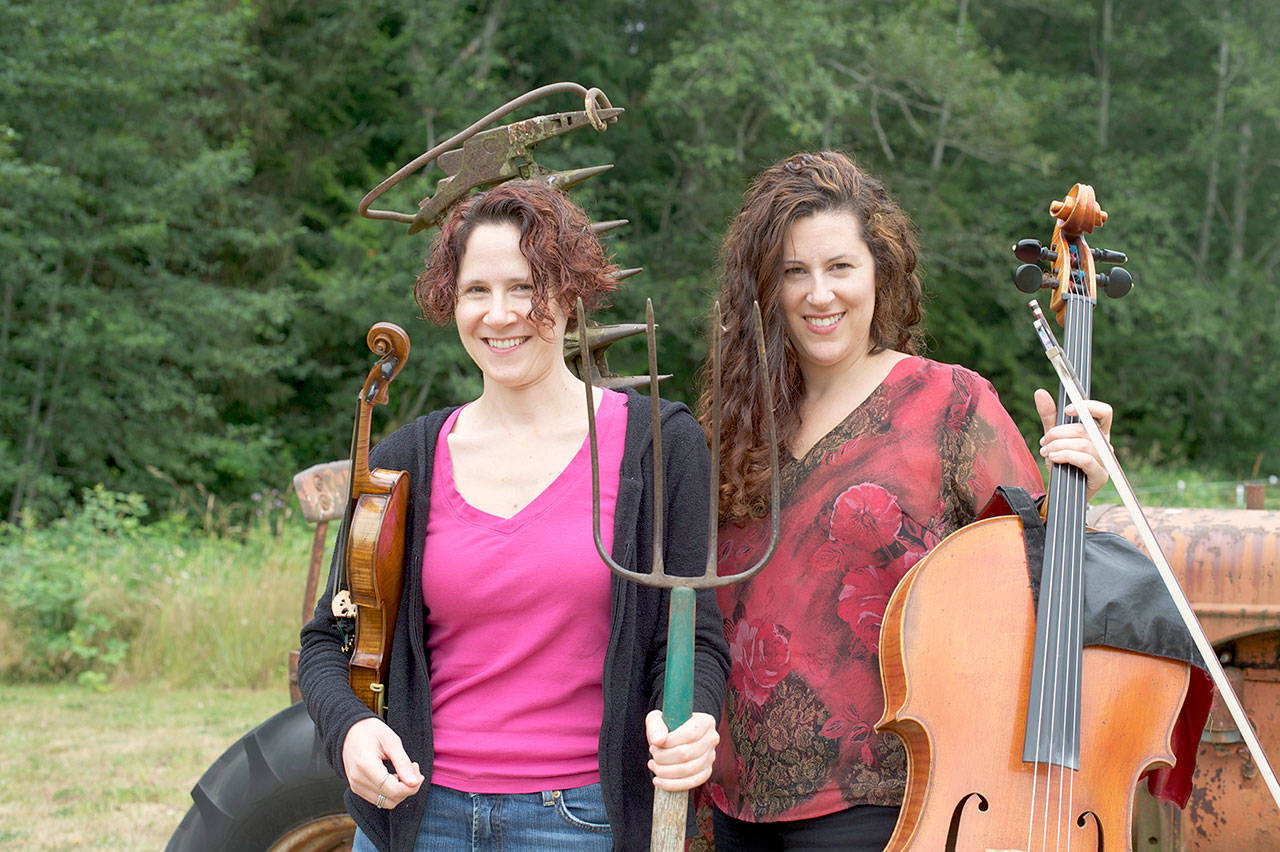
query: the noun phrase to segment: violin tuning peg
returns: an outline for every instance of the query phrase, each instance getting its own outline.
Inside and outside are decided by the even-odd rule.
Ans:
[[[1127,294],[1132,289],[1134,282],[1131,274],[1125,268],[1116,266],[1108,273],[1096,275],[1098,284],[1111,298],[1119,298]]]
[[[1014,284],[1021,291],[1028,294],[1033,294],[1045,286],[1046,275],[1040,267],[1033,263],[1027,263],[1018,267],[1014,274]],[[1050,278],[1050,283],[1054,280]]]

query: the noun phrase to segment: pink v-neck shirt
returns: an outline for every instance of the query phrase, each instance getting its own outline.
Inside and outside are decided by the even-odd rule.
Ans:
[[[436,450],[422,572],[422,591],[427,613],[434,761],[432,783],[474,793],[519,793],[574,787],[599,782],[598,741],[603,712],[602,673],[610,626],[610,572],[595,549],[591,520],[592,493],[590,451],[587,441],[552,483],[510,519],[491,515],[468,504],[456,489],[447,439],[459,413],[453,412],[440,431]],[[600,530],[606,551],[612,547],[614,514],[626,428],[626,395],[606,390],[597,415],[601,500]]]

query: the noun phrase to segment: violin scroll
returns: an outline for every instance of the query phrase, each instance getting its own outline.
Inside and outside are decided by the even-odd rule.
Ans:
[[[379,358],[367,376],[362,390],[361,399],[365,404],[386,404],[388,399],[387,387],[399,372],[407,359],[410,347],[409,338],[403,329],[394,323],[386,322],[378,322],[371,327],[366,337],[367,346]]]

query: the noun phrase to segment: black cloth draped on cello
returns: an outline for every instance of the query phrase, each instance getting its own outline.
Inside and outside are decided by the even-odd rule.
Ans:
[[[1192,665],[1191,681],[1173,733],[1173,749],[1177,759],[1176,766],[1147,773],[1150,793],[1184,807],[1190,794],[1198,744],[1215,692],[1195,645],[1152,561],[1127,540],[1113,533],[1087,530],[1084,541],[1084,576],[1083,644],[1105,646],[1182,661]],[[1045,526],[1033,498],[1021,487],[1001,485],[978,518],[1017,514],[1021,520],[1033,601],[1038,602],[1045,543]]]

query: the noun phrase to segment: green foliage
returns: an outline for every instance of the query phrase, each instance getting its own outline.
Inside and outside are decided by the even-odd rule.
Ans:
[[[144,525],[150,510],[139,495],[115,493],[98,486],[83,493],[80,508],[43,528],[28,521],[19,526],[0,525],[0,593],[9,604],[0,621],[5,650],[0,659],[0,676],[12,681],[74,680],[96,688],[120,680],[164,680],[180,686],[211,685],[260,687],[284,682],[288,649],[296,646],[309,531],[276,493],[253,495],[250,525],[241,530],[197,533],[186,520],[171,518]]]
[[[621,288],[602,321],[638,321],[647,296],[656,302],[666,396],[694,399],[719,239],[752,174],[796,149],[847,149],[891,188],[918,223],[924,249],[930,354],[987,374],[1027,433],[1037,431],[1030,390],[1052,378],[1009,280],[1013,239],[1049,236],[1048,204],[1076,181],[1093,183],[1112,218],[1092,243],[1128,251],[1139,288],[1123,301],[1099,305],[1094,391],[1118,407],[1117,443],[1133,454],[1245,475],[1274,470],[1280,447],[1269,417],[1280,399],[1280,372],[1258,367],[1280,344],[1275,285],[1280,249],[1271,224],[1280,212],[1280,176],[1269,153],[1280,145],[1280,65],[1267,38],[1280,29],[1280,6],[1255,0],[1171,4],[1149,0],[947,2],[607,0],[597,2],[413,0],[126,3],[122,0],[0,0],[0,437],[0,519],[55,518],[98,481],[200,524],[242,523],[253,508],[250,494],[284,486],[297,468],[345,455],[355,393],[370,363],[363,336],[374,320],[395,320],[411,333],[414,351],[374,429],[379,435],[431,408],[473,397],[479,381],[451,331],[419,323],[411,286],[431,237],[355,216],[356,201],[382,178],[501,102],[535,86],[565,78],[601,87],[628,113],[606,135],[583,131],[541,149],[551,165],[618,164],[574,193],[595,217],[632,220],[608,245],[622,265],[647,268]],[[414,175],[378,205],[411,211],[441,174]],[[629,341],[610,360],[625,371],[643,370],[643,354]],[[527,108],[520,116],[577,107],[564,97]]]
[[[16,648],[11,644],[2,665],[7,676],[23,679],[57,679],[79,675],[89,678],[114,672],[124,660],[140,614],[129,601],[144,593],[156,582],[155,564],[137,563],[127,558],[143,541],[156,541],[162,527],[143,527],[140,522],[149,513],[140,495],[114,493],[99,487],[85,490],[79,510],[42,529],[27,520],[19,527],[0,525],[0,593],[9,604],[6,620],[12,640],[20,637]]]

